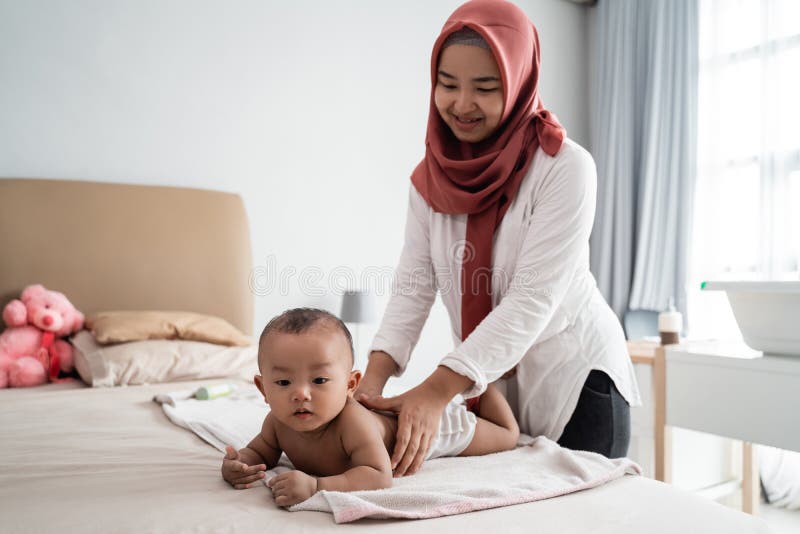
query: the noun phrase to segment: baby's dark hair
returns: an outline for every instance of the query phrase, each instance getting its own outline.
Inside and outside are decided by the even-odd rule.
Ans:
[[[354,351],[351,333],[343,322],[333,314],[321,309],[304,307],[287,310],[270,320],[261,333],[259,340],[259,348],[270,333],[280,333],[301,334],[316,326],[322,326],[340,330],[348,342],[351,368],[354,361]]]

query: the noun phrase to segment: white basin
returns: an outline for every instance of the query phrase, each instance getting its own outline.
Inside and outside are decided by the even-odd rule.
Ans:
[[[800,281],[772,281],[766,282],[744,281],[733,281],[727,282],[709,281],[702,284],[702,290],[725,290],[736,320],[746,344],[752,348],[767,353],[790,355],[800,357]]]

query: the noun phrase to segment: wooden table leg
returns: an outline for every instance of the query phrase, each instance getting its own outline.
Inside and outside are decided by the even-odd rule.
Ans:
[[[754,444],[747,442],[743,442],[742,452],[743,456],[742,502],[742,510],[746,513],[757,515],[760,501],[760,480],[757,457],[757,450]]]
[[[671,462],[672,458],[672,439],[671,430],[666,424],[666,371],[665,350],[662,345],[655,350],[653,371],[654,393],[655,425],[655,479],[671,484],[672,478]]]

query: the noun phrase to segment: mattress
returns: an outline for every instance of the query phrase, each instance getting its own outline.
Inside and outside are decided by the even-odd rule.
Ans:
[[[770,532],[763,521],[654,480],[630,475],[600,487],[543,501],[420,521],[364,520],[344,526],[335,524],[331,515],[317,512],[289,512],[274,505],[269,490],[261,485],[242,491],[231,489],[220,477],[221,453],[191,433],[170,423],[152,397],[156,394],[196,386],[199,382],[110,388],[89,388],[76,381],[36,388],[0,390],[0,511],[3,532],[167,532],[340,532],[344,531],[418,532],[420,528],[440,534],[474,532],[596,533],[600,534],[701,532],[734,534]]]

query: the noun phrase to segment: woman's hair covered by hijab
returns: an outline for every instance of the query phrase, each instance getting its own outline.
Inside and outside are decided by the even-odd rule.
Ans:
[[[441,47],[442,50],[452,45],[461,45],[474,46],[491,51],[490,47],[480,34],[468,27],[465,27],[452,33],[446,38]]]

